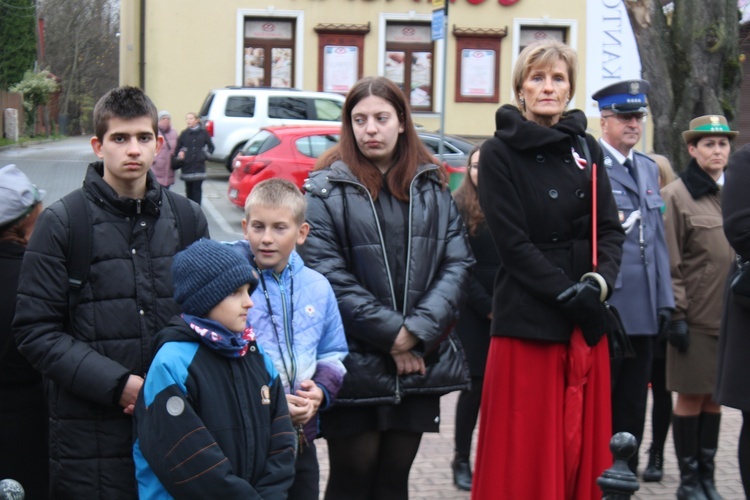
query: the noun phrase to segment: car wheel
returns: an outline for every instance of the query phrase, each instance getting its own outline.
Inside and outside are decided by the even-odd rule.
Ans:
[[[241,144],[234,148],[228,158],[226,165],[227,170],[231,173],[233,171],[235,158],[239,154],[241,150],[243,145]]]

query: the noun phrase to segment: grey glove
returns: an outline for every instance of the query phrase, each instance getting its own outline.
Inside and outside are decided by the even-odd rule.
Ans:
[[[673,310],[670,308],[659,308],[657,311],[658,337],[661,339],[666,339],[667,334],[669,325]]]
[[[559,294],[556,299],[566,317],[575,322],[581,329],[586,343],[591,347],[596,345],[605,332],[606,324],[606,313],[600,298],[600,288],[597,282],[588,278],[571,286]]]
[[[675,320],[670,323],[667,334],[668,342],[681,353],[686,352],[689,345],[689,331],[687,322],[684,320]]]

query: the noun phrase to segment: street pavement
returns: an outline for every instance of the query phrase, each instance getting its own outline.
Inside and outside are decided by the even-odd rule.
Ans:
[[[91,151],[88,137],[74,137],[56,141],[33,144],[23,147],[0,147],[0,167],[13,162],[42,189],[48,190],[44,203],[48,205],[70,191],[81,185],[88,163],[97,159]],[[469,493],[459,491],[453,486],[450,465],[453,453],[454,418],[457,393],[451,393],[441,399],[441,432],[437,434],[425,434],[410,474],[410,498],[433,499],[470,499]],[[208,221],[212,238],[222,240],[234,240],[242,237],[241,222],[243,211],[228,201],[226,194],[228,173],[222,165],[208,164],[208,178],[203,185],[203,209]],[[719,450],[716,460],[716,480],[719,492],[725,500],[745,499],[737,465],[737,443],[742,420],[741,412],[725,407],[723,415]],[[665,449],[665,475],[661,483],[641,483],[635,499],[665,500],[674,498],[679,481],[679,476],[670,432]],[[328,474],[327,450],[325,440],[319,439],[317,443],[321,474],[321,499],[323,495]],[[641,448],[641,468],[647,463],[647,451],[651,436],[650,419],[646,419],[645,444]],[[184,185],[179,179],[173,189],[180,194],[184,193]],[[544,471],[538,471],[539,480],[544,480]]]

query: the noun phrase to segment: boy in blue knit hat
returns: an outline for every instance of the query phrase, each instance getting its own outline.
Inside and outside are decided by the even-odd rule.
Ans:
[[[246,260],[229,247],[210,240],[201,240],[175,255],[172,268],[175,300],[182,306],[183,314],[175,317],[154,339],[155,356],[136,403],[134,457],[140,498],[246,498],[285,499],[293,479],[296,442],[282,383],[270,360],[256,341],[252,327],[246,325],[248,311],[253,305],[250,296],[258,284],[257,274]]]

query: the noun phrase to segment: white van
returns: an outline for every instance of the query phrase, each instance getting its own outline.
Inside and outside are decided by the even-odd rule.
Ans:
[[[224,163],[231,172],[233,159],[245,143],[251,137],[262,127],[280,125],[307,125],[340,123],[344,99],[342,95],[331,93],[299,91],[295,89],[227,87],[210,91],[200,110],[200,117],[203,125],[211,136],[215,147],[214,153],[209,157],[210,160]]]

